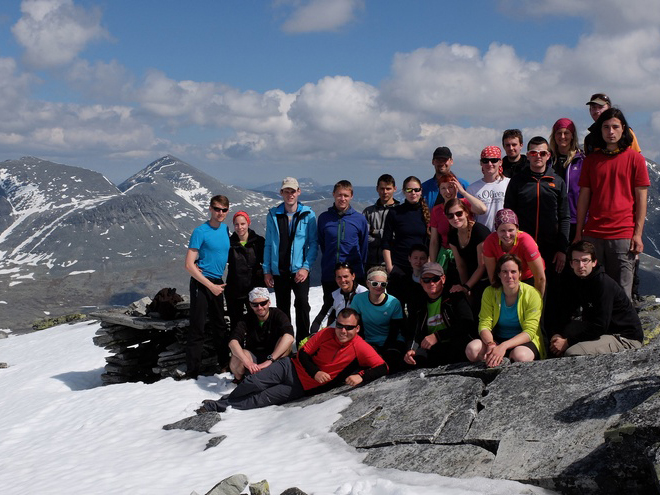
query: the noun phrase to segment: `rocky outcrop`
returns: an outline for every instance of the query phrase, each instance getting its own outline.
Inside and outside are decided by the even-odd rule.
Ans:
[[[364,387],[352,390],[346,388],[291,404],[297,406],[320,402],[338,394],[347,394],[353,401],[332,428],[348,443],[366,454],[364,462],[370,465],[458,477],[478,476],[519,481],[570,494],[641,494],[660,493],[657,486],[660,454],[660,355],[656,341],[641,349],[609,355],[554,359],[531,363],[518,363],[495,370],[488,370],[481,364],[460,364],[384,378]]]

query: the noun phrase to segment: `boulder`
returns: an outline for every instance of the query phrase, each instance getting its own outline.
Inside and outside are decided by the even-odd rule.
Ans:
[[[240,495],[248,484],[248,477],[242,474],[237,474],[223,480],[216,485],[204,495]]]
[[[268,482],[266,480],[262,480],[262,481],[254,483],[249,484],[249,489],[250,495],[270,495],[270,491]]]

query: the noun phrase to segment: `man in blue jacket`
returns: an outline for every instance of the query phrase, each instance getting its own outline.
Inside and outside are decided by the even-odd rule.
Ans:
[[[310,320],[309,313],[311,308],[308,301],[309,287],[309,272],[317,256],[318,246],[316,216],[312,210],[298,201],[301,191],[297,179],[288,176],[282,182],[280,193],[284,201],[279,205],[269,210],[267,217],[264,258],[264,281],[268,287],[274,288],[277,306],[290,318],[291,290],[295,294],[296,338],[297,344],[309,335]]]
[[[322,268],[323,304],[320,314],[325,315],[333,303],[332,292],[338,288],[335,278],[335,268],[338,263],[347,262],[352,268],[358,282],[365,280],[365,271],[364,267],[367,261],[369,234],[369,228],[366,217],[351,207],[350,202],[353,196],[352,184],[347,180],[341,180],[335,184],[333,191],[334,204],[319,216],[318,227],[318,238],[322,256],[321,264]]]

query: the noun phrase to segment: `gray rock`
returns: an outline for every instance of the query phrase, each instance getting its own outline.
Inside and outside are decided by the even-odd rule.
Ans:
[[[227,438],[226,435],[219,435],[221,436],[214,437],[212,438],[208,441],[204,450],[208,450],[210,448],[215,447],[218,445]]]
[[[480,447],[473,445],[444,445],[422,444],[406,444],[361,450],[368,453],[364,463],[381,468],[390,468],[423,473],[433,473],[456,478],[465,478],[477,476],[490,477],[492,465],[495,458],[494,454]]]
[[[129,304],[127,309],[129,314],[133,316],[146,316],[147,312],[147,307],[153,300],[149,297],[144,297],[140,299]]]
[[[204,495],[240,495],[248,484],[248,477],[242,474],[237,474],[223,480],[216,485],[208,492]]]
[[[204,413],[186,418],[171,424],[165,425],[161,428],[165,430],[179,429],[202,432],[209,432],[211,428],[221,420],[220,414],[213,412]]]
[[[1,362],[0,363],[0,369],[8,368],[10,366],[7,363]]]
[[[292,487],[287,489],[279,495],[307,495],[307,494],[298,488],[296,487]]]
[[[4,339],[8,337],[8,333],[4,332],[5,331],[0,331],[0,339]]]
[[[413,371],[399,377],[376,381],[372,386],[358,388],[347,393],[353,401],[342,413],[342,417],[332,428],[348,443],[356,447],[369,447],[418,442],[433,443],[457,443],[462,441],[477,413],[477,403],[484,386],[480,379],[460,376],[448,376],[440,378],[419,378],[419,372]]]
[[[265,479],[261,481],[256,483],[250,483],[249,488],[250,495],[270,495],[269,484]]]
[[[492,477],[529,482],[551,489],[558,489],[565,493],[631,493],[627,473],[619,471],[613,472],[609,463],[603,432],[617,422],[620,416],[643,402],[660,389],[660,380],[648,380],[660,364],[660,356],[652,346],[644,349],[603,356],[555,359],[540,362],[515,364],[503,370],[487,388],[487,395],[480,400],[482,408],[463,441],[483,446],[497,453],[492,469]]]

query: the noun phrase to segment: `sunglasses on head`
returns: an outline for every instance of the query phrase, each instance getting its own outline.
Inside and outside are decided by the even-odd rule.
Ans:
[[[539,156],[543,158],[550,155],[550,152],[545,150],[540,151],[536,150],[527,150],[527,155],[532,157]]]
[[[228,207],[220,207],[213,206],[211,207],[215,212],[219,212],[226,213],[230,210],[229,209]]]
[[[348,331],[354,330],[354,329],[358,327],[358,325],[343,324],[338,322],[336,324],[336,328],[340,329],[344,329]]]
[[[250,304],[253,308],[262,307],[266,306],[269,302],[268,298],[267,300],[266,300],[259,302],[250,302]]]
[[[418,188],[405,188],[404,191],[406,193],[418,193],[422,191],[422,188],[420,187],[416,187]]]
[[[606,95],[601,93],[596,93],[598,94],[593,94],[590,99],[590,101],[592,101],[596,99],[600,99],[608,103],[612,103],[610,102],[610,98]]]
[[[388,284],[388,282],[384,281],[378,282],[380,281],[371,281],[371,280],[367,282],[374,288],[383,287],[381,288],[386,288]]]
[[[463,210],[459,210],[454,213],[446,213],[446,217],[450,220],[454,218],[454,217],[459,218],[463,217],[463,216],[465,212]]]
[[[497,163],[502,159],[500,158],[481,158],[480,161],[482,164],[493,163],[493,164]]]
[[[437,275],[430,277],[421,277],[422,282],[427,283],[436,283],[440,281],[441,277]]]

